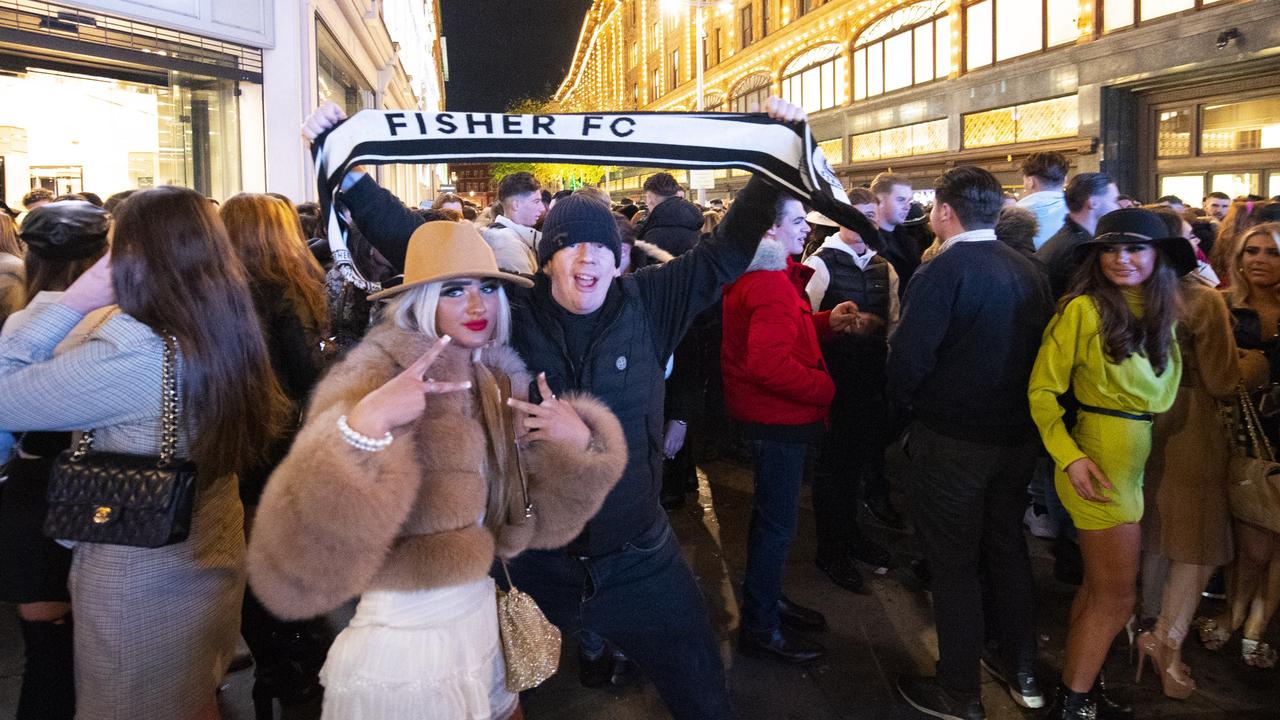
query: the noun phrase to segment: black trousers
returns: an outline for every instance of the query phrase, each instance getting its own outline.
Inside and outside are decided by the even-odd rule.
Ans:
[[[918,422],[912,425],[907,448],[910,462],[906,477],[912,514],[932,575],[933,605],[939,645],[938,680],[947,690],[962,696],[978,696],[980,687],[980,658],[987,636],[997,641],[1003,663],[1015,671],[1030,671],[1035,654],[1034,606],[1031,567],[1020,520],[1026,505],[1026,482],[1034,466],[1039,444],[1030,442],[1014,446],[991,445],[954,439],[936,432]],[[998,626],[986,628],[987,617]]]
[[[855,540],[860,535],[857,523],[859,503],[862,498],[880,499],[887,498],[889,490],[885,473],[885,452],[888,441],[888,408],[882,387],[842,387],[838,384],[830,415],[830,426],[821,443],[818,463],[813,480],[813,507],[819,553],[837,551],[841,545]]]

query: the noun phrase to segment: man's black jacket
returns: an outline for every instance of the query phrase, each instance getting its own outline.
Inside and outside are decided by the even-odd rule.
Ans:
[[[628,465],[621,480],[569,551],[577,555],[599,555],[615,551],[656,522],[663,512],[659,504],[662,470],[664,370],[666,362],[698,313],[716,300],[723,285],[737,278],[750,264],[762,234],[773,224],[777,189],[753,177],[711,238],[671,261],[616,278],[610,288],[583,363],[575,363],[568,349],[559,315],[564,314],[551,295],[550,279],[539,272],[531,289],[508,287],[512,316],[512,343],[533,373],[545,372],[552,392],[585,391],[605,402],[621,421],[628,444]],[[403,268],[408,238],[423,220],[366,175],[341,196],[364,235],[396,268]]]

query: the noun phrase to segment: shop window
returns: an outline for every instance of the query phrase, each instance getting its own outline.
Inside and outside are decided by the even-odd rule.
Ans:
[[[963,138],[965,148],[986,147],[1073,136],[1078,133],[1078,104],[1076,95],[1060,98],[1001,108],[965,115],[963,119]]]
[[[1134,9],[1134,0],[1104,0],[1102,5],[1103,19],[1103,31],[1108,32],[1133,25],[1135,20]]]
[[[222,200],[242,189],[240,134],[235,81],[173,71],[156,70],[153,83],[93,76],[89,67],[75,74],[36,69],[12,70],[0,76],[0,92],[6,101],[0,104],[0,148],[9,148],[7,200],[14,207],[24,191],[37,185],[59,192],[92,191],[104,197],[122,190],[171,184],[188,187]]]
[[[1202,110],[1201,153],[1216,153],[1280,148],[1280,96],[1235,103],[1204,106]]]
[[[1267,191],[1268,196],[1272,197],[1280,195],[1280,170],[1271,170],[1268,174],[1268,187]]]
[[[1157,157],[1174,157],[1191,155],[1192,149],[1192,141],[1194,117],[1190,109],[1183,108],[1165,111],[1157,113]]]
[[[1171,175],[1160,176],[1159,183],[1159,196],[1172,195],[1177,196],[1188,202],[1194,203],[1204,196],[1205,179],[1203,174],[1195,174]]]
[[[366,81],[329,29],[321,22],[317,21],[317,74],[318,94],[320,102],[331,101],[343,108],[348,116],[374,105],[374,94],[372,86]]]
[[[842,103],[847,81],[846,61],[842,56],[840,44],[831,43],[810,49],[793,60],[783,69],[782,86],[782,95],[784,99],[803,108],[807,112],[816,112],[834,107]]]
[[[817,143],[819,148],[830,165],[836,165],[843,164],[843,141],[839,138],[830,140]]]
[[[947,119],[931,121],[850,136],[850,150],[851,162],[873,161],[882,159],[945,152],[947,148]]]
[[[945,0],[925,0],[890,13],[871,24],[859,34],[854,44],[854,99],[859,100],[945,77],[950,73],[950,20],[946,13],[949,3]]]
[[[1256,172],[1230,172],[1211,174],[1209,178],[1209,192],[1222,192],[1233,198],[1250,194],[1261,194],[1262,189],[1260,183],[1261,174]],[[1198,198],[1184,198],[1189,202],[1195,202]]]

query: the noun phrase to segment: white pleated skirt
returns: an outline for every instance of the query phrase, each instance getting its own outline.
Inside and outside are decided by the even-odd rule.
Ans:
[[[505,720],[514,712],[518,697],[506,690],[504,661],[498,633],[494,582],[487,577],[465,585],[406,592],[373,590],[362,595],[351,623],[335,639],[320,675],[325,688],[322,720]]]

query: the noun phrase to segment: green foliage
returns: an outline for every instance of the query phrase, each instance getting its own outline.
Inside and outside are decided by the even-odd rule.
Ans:
[[[519,172],[529,172],[546,188],[553,191],[561,189],[576,189],[586,185],[596,185],[602,181],[610,166],[560,163],[532,163],[504,162],[491,165],[491,174],[495,184],[508,174]],[[559,104],[550,98],[527,97],[514,101],[507,109],[507,114],[553,114],[560,111]]]

